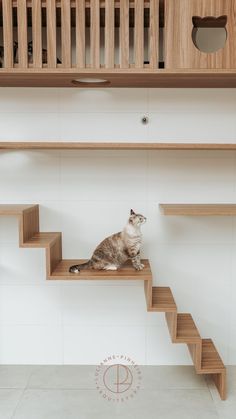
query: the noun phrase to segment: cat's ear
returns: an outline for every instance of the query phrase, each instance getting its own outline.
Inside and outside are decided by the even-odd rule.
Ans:
[[[133,210],[133,209],[130,210],[130,214],[131,216],[136,214],[135,213]]]

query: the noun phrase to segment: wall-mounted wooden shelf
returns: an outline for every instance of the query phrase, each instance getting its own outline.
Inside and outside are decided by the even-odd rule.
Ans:
[[[99,142],[0,142],[0,150],[70,150],[178,150],[215,150],[224,151],[222,150],[231,151],[236,150],[236,144],[224,143],[154,143],[139,143],[109,142],[105,143]]]
[[[0,0],[0,86],[23,87],[171,87],[236,87],[235,30],[235,18],[232,4],[233,0],[197,0],[113,0]],[[192,16],[199,13],[204,16],[226,14],[228,21],[226,29],[228,36],[225,48],[216,53],[206,54],[200,53],[192,41]],[[87,79],[101,79],[102,83],[89,83],[80,80]],[[186,7],[182,6],[183,1],[187,2]]]
[[[163,215],[172,216],[236,216],[236,204],[160,204],[159,206],[161,211]]]

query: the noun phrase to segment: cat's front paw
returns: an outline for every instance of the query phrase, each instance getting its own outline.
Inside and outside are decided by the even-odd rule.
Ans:
[[[135,268],[138,272],[139,271],[143,270],[144,266],[143,264],[139,264],[141,265],[136,265]]]

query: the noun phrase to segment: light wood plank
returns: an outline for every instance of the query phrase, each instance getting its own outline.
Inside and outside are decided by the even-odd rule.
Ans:
[[[160,204],[160,208],[161,212],[165,215],[172,216],[236,216],[236,204]]]
[[[80,68],[85,68],[86,64],[86,60],[85,33],[85,0],[76,0],[76,59],[77,67]]]
[[[100,68],[100,1],[98,0],[91,0],[91,5],[90,9],[91,17],[90,37],[91,63],[91,67],[94,68]]]
[[[3,34],[4,56],[4,66],[6,69],[14,67],[13,66],[13,29],[12,8],[12,0],[2,0],[3,25]]]
[[[144,0],[135,0],[135,25],[134,40],[135,62],[135,68],[143,68],[144,64]]]
[[[150,29],[149,27],[150,35],[150,40],[149,44],[150,50],[150,68],[158,68],[159,64],[159,0],[150,0]]]
[[[57,41],[56,40],[56,0],[47,0],[47,55],[48,67],[51,68],[56,68],[57,64],[56,45]]]
[[[64,279],[73,280],[113,280],[117,279],[122,280],[142,280],[149,281],[152,277],[152,276],[148,259],[143,261],[145,268],[141,271],[135,271],[131,263],[132,262],[127,262],[121,269],[116,271],[92,270],[84,270],[79,274],[74,274],[69,272],[69,267],[75,264],[82,263],[86,260],[62,260],[57,266],[53,272],[50,279],[59,280],[66,280]]]
[[[129,68],[129,0],[120,0],[120,65],[121,69],[124,69]]]
[[[26,0],[18,0],[17,14],[18,28],[18,58],[19,66],[22,68],[27,68],[28,66],[28,56],[27,35],[27,13]]]
[[[63,0],[61,4],[61,31],[62,53],[62,67],[65,68],[70,68],[71,66],[71,13],[70,0]]]
[[[115,36],[115,22],[114,18],[115,14],[114,4],[114,0],[106,0],[105,5],[105,67],[108,68],[114,68],[114,61],[115,55],[114,57],[115,52],[114,48]]]
[[[32,4],[32,29],[33,51],[33,67],[36,68],[41,68],[42,66],[42,17],[41,0],[35,0]]]

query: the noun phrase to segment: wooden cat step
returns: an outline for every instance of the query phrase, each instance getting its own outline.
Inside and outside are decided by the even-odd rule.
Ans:
[[[147,281],[152,279],[152,275],[150,265],[147,259],[141,261],[146,266],[142,271],[138,271],[134,270],[131,262],[127,262],[122,268],[116,271],[100,271],[89,269],[91,270],[81,270],[81,273],[77,274],[69,272],[69,267],[73,265],[83,263],[87,260],[80,260],[61,260],[57,265],[48,279],[53,280],[147,280]]]
[[[62,242],[61,233],[47,232],[39,232],[39,205],[0,205],[0,216],[16,216],[19,220],[19,239],[20,247],[35,248],[45,248],[46,260],[47,278],[51,280],[143,280],[144,282],[147,307],[148,311],[165,313],[168,326],[172,342],[177,343],[186,343],[192,357],[197,374],[207,374],[212,377],[222,399],[226,399],[226,369],[213,343],[210,339],[202,339],[191,315],[182,313],[177,313],[177,307],[172,293],[170,287],[152,287],[152,273],[148,259],[143,261],[145,268],[141,271],[135,271],[130,261],[121,269],[117,271],[104,271],[84,270],[79,274],[75,274],[69,273],[69,266],[84,262],[84,260],[62,260]]]

